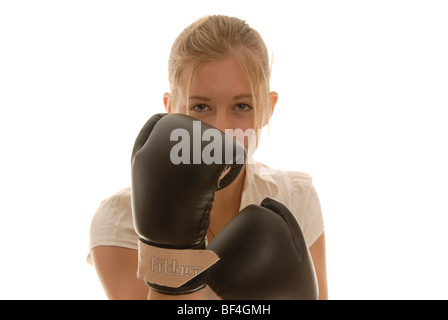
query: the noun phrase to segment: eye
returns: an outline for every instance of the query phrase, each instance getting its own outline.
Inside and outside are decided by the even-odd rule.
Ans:
[[[194,105],[189,108],[190,111],[202,112],[206,111],[210,109],[210,107],[204,104],[197,104],[199,105]]]
[[[240,112],[249,112],[253,109],[250,105],[246,104],[237,104],[235,107],[236,110]]]

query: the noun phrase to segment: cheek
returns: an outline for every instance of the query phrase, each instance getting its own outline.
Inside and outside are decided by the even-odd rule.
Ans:
[[[241,119],[234,121],[232,128],[226,131],[226,133],[234,137],[237,141],[243,145],[250,155],[255,151],[256,147],[256,137],[257,133],[254,128],[252,118],[243,120]]]
[[[253,115],[251,114],[239,114],[237,113],[232,116],[232,120],[231,121],[232,125],[231,128],[235,130],[240,129],[244,131],[249,129],[253,129],[254,127]]]
[[[205,113],[202,114],[197,112],[185,112],[185,114],[186,114],[193,118],[201,121],[213,127],[216,127],[216,124],[213,117],[209,114]]]

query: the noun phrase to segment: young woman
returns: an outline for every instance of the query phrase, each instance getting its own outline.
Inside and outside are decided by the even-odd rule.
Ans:
[[[228,129],[243,130],[254,129],[254,132],[268,124],[278,99],[278,93],[269,91],[270,65],[266,47],[259,33],[242,20],[225,16],[207,16],[196,21],[184,30],[174,42],[169,59],[169,71],[170,93],[165,93],[163,99],[167,113],[185,113],[224,131]],[[216,192],[207,237],[208,243],[237,215],[240,210],[250,204],[259,204],[266,197],[275,198],[287,206],[299,222],[312,257],[318,281],[319,299],[326,299],[328,295],[327,285],[324,225],[319,200],[310,176],[304,173],[275,170],[257,162],[251,161],[252,148],[245,144],[249,152],[249,160],[242,172],[228,187]],[[134,230],[132,218],[130,188],[125,188],[102,202],[93,218],[91,228],[91,249],[87,260],[94,265],[108,299],[167,299],[172,297],[159,294],[136,277],[138,237]],[[207,288],[193,294],[173,297],[176,299],[211,298],[214,294]]]

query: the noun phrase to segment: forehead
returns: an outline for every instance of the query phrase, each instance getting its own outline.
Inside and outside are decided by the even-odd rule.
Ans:
[[[233,58],[225,58],[225,59],[201,62],[195,70],[193,63],[185,68],[179,82],[179,87],[184,90],[188,90],[192,94],[202,95],[227,94],[232,95],[250,92],[250,86],[240,67],[239,63]]]

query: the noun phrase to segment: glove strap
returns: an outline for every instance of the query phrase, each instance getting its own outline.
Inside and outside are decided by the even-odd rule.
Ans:
[[[137,277],[144,280],[148,283],[166,287],[178,288],[203,272],[218,261],[219,257],[212,250],[188,250],[166,249],[152,246],[139,240],[138,257],[138,264]]]

